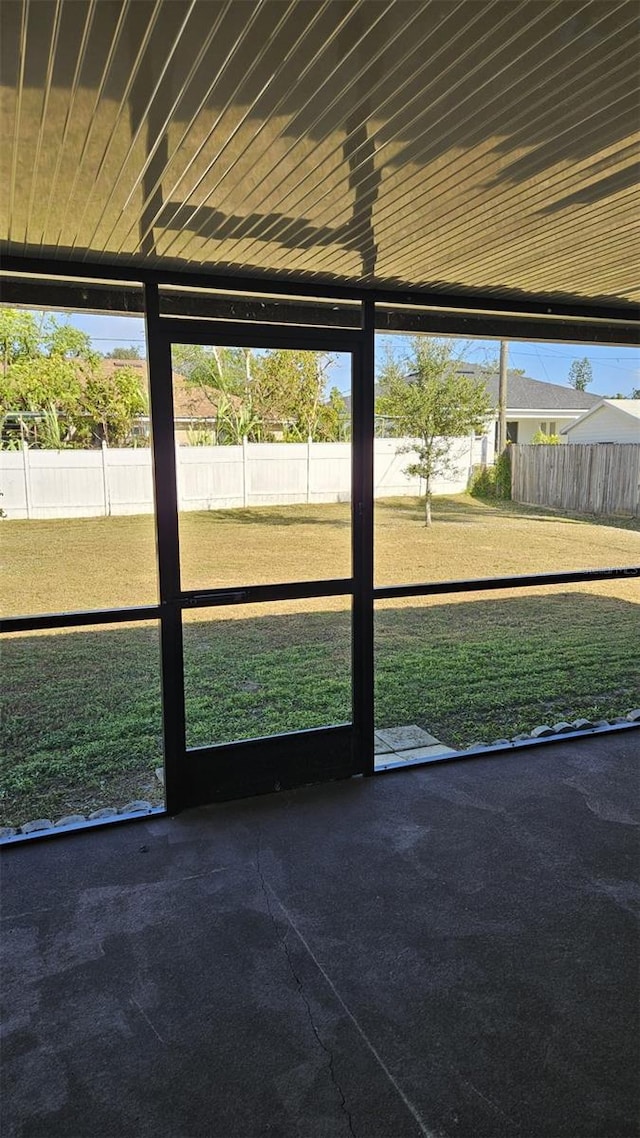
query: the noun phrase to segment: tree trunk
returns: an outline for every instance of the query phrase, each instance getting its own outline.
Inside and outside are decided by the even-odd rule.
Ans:
[[[428,485],[426,490],[425,507],[425,527],[429,527],[432,525],[431,506],[431,492]]]
[[[247,348],[245,358],[245,400],[248,405],[251,398],[252,373],[251,362],[252,364],[251,355],[252,348]]]

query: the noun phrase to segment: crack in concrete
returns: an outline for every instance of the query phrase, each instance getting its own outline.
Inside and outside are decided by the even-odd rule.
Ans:
[[[468,1080],[464,1078],[458,1073],[457,1077],[463,1086],[470,1090],[489,1106],[495,1113],[520,1132],[521,1127],[516,1121],[502,1111],[502,1109],[491,1099],[485,1095],[472,1083]]]
[[[292,916],[271,886],[267,885],[268,890],[281,911],[292,931],[296,935],[343,1010],[372,1056],[414,1119],[421,1134],[426,1138],[446,1138],[441,1130],[432,1130],[426,1123],[413,1103],[404,1091],[362,1025],[351,1010],[341,995],[335,984],[297,925]]]
[[[158,1040],[165,1046],[166,1042],[156,1028],[147,1013],[135,997],[130,997],[131,1004],[135,1006],[144,1020],[145,1020]]]
[[[260,836],[258,836],[258,843],[256,853],[256,868],[262,891],[264,895],[268,913],[281,946],[284,952],[288,966],[306,1010],[308,1020],[314,1036],[319,1046],[327,1057],[327,1067],[331,1081],[340,1098],[340,1106],[346,1120],[351,1138],[357,1138],[353,1125],[352,1116],[348,1108],[343,1090],[335,1072],[334,1059],[333,1053],[323,1040],[316,1025],[310,1003],[299,975],[294,965],[287,939],[287,932],[282,935],[280,926],[273,912],[268,889],[261,866],[261,855]]]

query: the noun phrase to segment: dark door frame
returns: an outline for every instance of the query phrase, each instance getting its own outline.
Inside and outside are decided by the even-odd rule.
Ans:
[[[368,312],[368,326],[360,329],[277,328],[267,324],[189,319],[162,316],[158,285],[146,284],[145,295],[159,574],[163,707],[165,738],[165,789],[167,809],[172,813],[186,806],[358,774],[373,774],[373,515],[367,504],[373,499],[373,352],[365,349],[373,334],[372,313]],[[262,348],[311,349],[350,353],[352,364],[352,492],[351,499],[352,569],[349,578],[190,590],[184,590],[181,585],[171,348],[175,343]],[[232,743],[190,748],[186,741],[182,613],[185,608],[221,606],[339,595],[352,597],[352,723]]]

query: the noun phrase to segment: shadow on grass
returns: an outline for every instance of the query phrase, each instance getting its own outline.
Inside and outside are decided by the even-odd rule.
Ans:
[[[510,517],[517,520],[532,521],[571,525],[585,524],[617,528],[640,532],[640,518],[586,515],[577,514],[562,510],[528,505],[511,501],[498,501],[491,499],[475,498],[470,495],[453,496],[435,496],[432,510],[434,525],[444,522],[479,524],[496,517]],[[376,499],[375,507],[379,520],[387,515],[391,518],[396,517],[413,518],[420,523],[424,519],[424,498],[412,497],[397,498]]]
[[[276,507],[232,508],[227,510],[191,511],[180,513],[181,526],[190,518],[196,519],[198,524],[202,524],[202,520],[206,518],[206,523],[221,526],[227,524],[249,524],[259,526],[287,527],[308,525],[313,526],[328,526],[332,528],[347,528],[351,527],[350,502],[322,504],[317,506],[317,513],[306,504],[293,504]]]
[[[481,503],[462,497],[438,497],[433,498],[432,513],[434,525],[441,522],[454,522],[472,524],[481,524],[489,511],[485,509],[486,503]],[[374,508],[377,521],[402,519],[413,520],[420,523],[424,523],[424,498],[410,497],[376,499]]]
[[[380,727],[417,723],[454,747],[515,734],[547,721],[621,714],[640,704],[640,605],[615,598],[576,592],[431,604],[382,602],[376,612],[376,724]],[[122,805],[137,796],[161,801],[160,786],[153,773],[162,755],[159,642],[156,626],[128,625],[45,635],[12,636],[4,642],[0,824],[19,824],[29,819]],[[299,611],[229,619],[228,610],[209,610],[209,619],[186,622],[184,642],[188,745],[204,745],[350,721],[350,611]]]
[[[473,525],[481,525],[498,516],[508,515],[517,518],[540,520],[555,520],[551,514],[542,517],[535,509],[531,514],[520,512],[520,508],[513,503],[497,503],[492,500],[478,499],[467,496],[447,497],[437,496],[433,499],[432,508],[433,524],[450,523]],[[424,498],[408,497],[406,498],[376,499],[375,506],[378,521],[386,520],[386,515],[391,522],[399,517],[424,523]]]
[[[557,508],[530,505],[513,501],[498,501],[482,499],[475,499],[485,506],[504,516],[513,516],[522,520],[529,520],[553,522],[561,524],[586,524],[612,528],[616,528],[640,532],[640,518],[618,515],[602,515],[582,514]]]

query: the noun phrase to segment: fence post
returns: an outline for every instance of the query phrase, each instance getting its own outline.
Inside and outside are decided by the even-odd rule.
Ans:
[[[29,520],[32,515],[31,491],[29,457],[29,448],[27,442],[23,440],[22,444],[23,464],[23,470],[25,493],[26,516]]]
[[[311,490],[310,486],[311,482],[311,455],[312,439],[311,435],[308,435],[307,440],[307,450],[306,473],[306,501],[308,505],[311,500]]]
[[[104,508],[104,516],[110,516],[111,512],[110,492],[109,487],[109,481],[107,463],[107,441],[103,439],[101,443],[102,467],[103,492]]]
[[[175,461],[176,487],[176,502],[178,513],[182,511],[182,490],[183,476],[181,466],[181,448],[179,442],[177,430],[174,435]]]
[[[248,479],[247,475],[248,453],[248,439],[246,435],[244,435],[242,441],[242,487],[243,507],[248,507]]]

